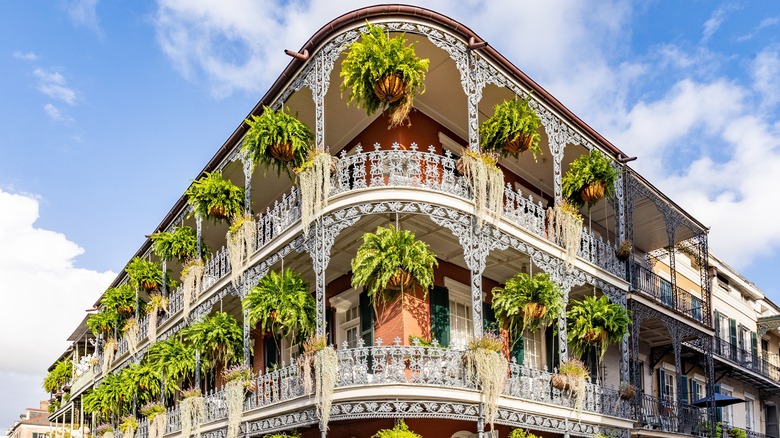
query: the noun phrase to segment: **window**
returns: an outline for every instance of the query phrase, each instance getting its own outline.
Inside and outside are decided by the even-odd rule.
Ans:
[[[527,329],[524,333],[524,365],[530,368],[541,369],[544,367],[544,346],[543,337],[544,331],[540,330],[533,332]]]
[[[664,279],[660,279],[661,298],[662,304],[672,307],[673,305],[673,297],[672,286],[670,282]]]
[[[754,419],[753,410],[754,400],[746,394],[745,397],[744,408],[745,406],[745,425],[747,429],[754,430]]]
[[[728,406],[726,407],[722,407],[722,421],[728,424],[733,424],[732,419],[733,418],[732,413],[732,406]],[[732,391],[721,388],[721,393],[728,396],[732,396]]]
[[[703,321],[702,312],[702,301],[699,297],[691,296],[691,309],[692,313],[691,315],[694,320],[701,322]]]
[[[302,351],[302,345],[298,342],[298,338],[297,334],[291,334],[286,337],[281,339],[280,346],[282,352],[282,356],[281,358],[284,364],[292,364],[294,360]]]
[[[359,293],[354,289],[350,289],[330,299],[331,306],[335,309],[335,315],[334,322],[335,326],[334,335],[335,333],[334,344],[338,347],[342,347],[346,341],[347,348],[356,348],[358,345],[358,340],[361,339]]]
[[[460,299],[451,292],[450,294],[449,307],[450,312],[449,316],[450,320],[450,346],[457,349],[465,349],[473,331],[473,327],[471,309],[470,303]]]
[[[671,401],[675,401],[676,399],[675,395],[676,389],[675,374],[667,372],[664,374],[663,385],[663,393],[666,400]]]
[[[340,331],[342,332],[344,341],[346,341],[348,348],[357,348],[358,344],[358,339],[360,339],[359,326],[360,318],[359,307],[356,305],[347,310],[342,316],[343,320],[340,321]]]

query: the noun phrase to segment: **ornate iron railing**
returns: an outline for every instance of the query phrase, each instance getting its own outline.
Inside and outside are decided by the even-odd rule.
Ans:
[[[780,366],[777,365],[777,358],[770,356],[773,353],[764,353],[764,355],[753,354],[752,350],[746,350],[719,337],[715,338],[715,354],[736,364],[742,368],[750,370],[776,381],[780,382]]]
[[[642,394],[639,398],[639,411],[636,419],[639,423],[641,428],[659,430],[665,432],[672,432],[683,433],[689,435],[697,435],[702,429],[701,425],[705,417],[703,409],[684,404],[679,409],[675,400],[660,398],[645,394]]]
[[[428,347],[418,345],[402,346],[398,338],[392,345],[382,345],[381,339],[377,339],[375,346],[364,346],[361,339],[357,348],[344,347],[337,350],[339,378],[335,388],[346,388],[360,386],[394,384],[416,386],[429,386],[477,390],[477,384],[466,376],[463,351],[434,346]],[[551,386],[552,372],[531,368],[510,362],[503,390],[503,396],[566,407],[575,410],[577,403],[576,396],[569,392],[556,389]],[[244,405],[245,412],[298,398],[307,395],[297,365],[283,365],[279,368],[270,372],[260,374],[253,378],[255,390],[247,392]],[[620,399],[618,391],[587,382],[583,396],[582,411],[624,418],[632,418],[631,401]],[[205,423],[225,419],[228,415],[223,391],[217,390],[205,394],[206,414]],[[168,408],[167,433],[177,432],[181,427],[178,406]],[[142,420],[138,437],[146,437],[146,422]]]
[[[667,307],[675,310],[696,321],[708,326],[712,325],[711,323],[709,299],[705,293],[703,297],[699,297],[679,287],[673,285],[650,270],[633,262],[631,266],[631,285],[633,290],[644,294],[652,298],[657,302]]]

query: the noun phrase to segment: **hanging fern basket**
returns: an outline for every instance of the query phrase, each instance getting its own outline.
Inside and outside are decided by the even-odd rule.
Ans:
[[[514,139],[509,141],[505,144],[504,149],[508,152],[515,155],[530,149],[533,142],[534,137],[531,135],[525,135],[521,133]]]
[[[287,163],[293,160],[295,154],[295,150],[293,147],[291,142],[285,142],[287,143],[275,144],[270,145],[269,150],[270,154],[276,159],[282,162]]]
[[[414,279],[411,273],[405,270],[399,268],[390,280],[387,285],[387,289],[394,291],[406,290],[412,287],[414,283]]]
[[[586,332],[584,336],[584,342],[591,345],[595,345],[606,341],[609,333],[605,330],[601,330],[591,329]]]
[[[142,281],[142,286],[145,291],[149,292],[157,290],[159,286],[156,282],[148,281],[144,281],[143,283]]]
[[[556,373],[551,376],[551,382],[552,386],[559,390],[563,391],[564,390],[568,390],[570,387],[568,380],[568,376],[560,373]]]
[[[209,208],[208,212],[209,216],[210,216],[216,219],[226,219],[228,216],[226,207],[222,205],[214,205]]]
[[[383,77],[375,83],[373,89],[376,96],[380,101],[386,104],[391,104],[396,102],[403,97],[406,86],[400,74],[394,73]]]
[[[584,202],[588,203],[592,203],[597,201],[604,197],[605,191],[605,187],[603,182],[599,181],[594,181],[580,191],[580,196]]]
[[[627,260],[631,257],[632,251],[630,247],[626,248],[621,246],[621,247],[617,248],[615,252],[616,257],[618,260],[625,261]]]
[[[527,317],[531,319],[538,320],[543,318],[547,313],[547,306],[543,304],[535,302],[531,302],[524,305],[522,312],[523,312],[523,317]]]

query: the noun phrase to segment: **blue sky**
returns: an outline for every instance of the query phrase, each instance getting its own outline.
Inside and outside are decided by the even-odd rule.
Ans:
[[[66,338],[90,306],[149,234],[289,61],[282,49],[297,49],[324,24],[344,12],[370,4],[355,0],[340,2],[206,1],[57,0],[53,2],[0,1],[0,249],[0,329],[4,354],[0,361],[0,427],[9,426],[20,410],[44,396],[39,388],[45,369],[67,347]],[[715,253],[780,303],[780,287],[773,275],[780,263],[779,196],[776,187],[780,186],[780,5],[776,2],[655,1],[634,3],[626,1],[578,2],[448,1],[418,2],[466,24],[586,121],[630,155],[640,157],[631,165],[712,229],[709,242]]]

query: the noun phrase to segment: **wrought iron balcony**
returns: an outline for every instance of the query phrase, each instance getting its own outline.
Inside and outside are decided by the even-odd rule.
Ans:
[[[381,345],[381,339],[377,339],[377,345],[337,349],[339,376],[335,391],[373,386],[400,385],[412,387],[436,387],[477,391],[476,383],[466,378],[463,351],[438,347],[402,346],[399,339],[392,345]],[[571,393],[553,388],[550,382],[553,373],[510,363],[502,395],[523,400],[575,409],[577,400]],[[281,366],[281,369],[254,377],[257,390],[247,395],[243,408],[246,413],[303,397],[307,397],[298,365]],[[631,401],[621,399],[617,390],[607,388],[587,382],[582,398],[582,411],[626,419],[632,418]],[[224,394],[220,389],[205,395],[206,417],[203,424],[228,418]],[[167,433],[176,433],[181,427],[178,406],[168,409]],[[147,424],[145,420],[140,423],[138,437],[146,437]],[[334,413],[339,407],[334,405]]]
[[[780,359],[777,355],[770,353],[765,353],[762,355],[755,354],[750,350],[746,350],[723,339],[716,337],[715,342],[715,355],[734,363],[741,369],[749,370],[768,378],[776,382],[780,382]]]
[[[679,287],[673,285],[650,270],[635,263],[631,265],[631,282],[632,290],[652,298],[655,302],[674,310],[693,320],[711,327],[710,306],[709,300],[706,294],[701,298]]]
[[[640,402],[639,415],[637,419],[641,428],[659,430],[665,432],[671,432],[682,433],[688,435],[708,434],[708,431],[702,430],[701,425],[706,418],[704,409],[698,408],[685,404],[679,409],[675,400],[660,398],[645,394],[640,395]]]

